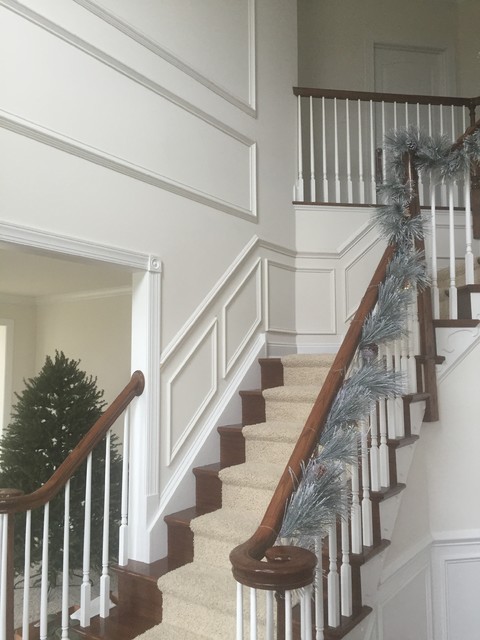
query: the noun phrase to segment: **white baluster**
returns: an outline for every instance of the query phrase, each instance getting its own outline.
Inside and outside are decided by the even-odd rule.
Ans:
[[[103,528],[102,561],[102,575],[100,579],[100,617],[105,618],[109,616],[110,604],[110,586],[109,563],[109,530],[110,508],[110,474],[111,470],[110,466],[111,454],[111,431],[108,431],[105,441],[105,474],[104,497]]]
[[[311,607],[312,589],[312,585],[308,585],[302,589],[302,603],[303,605],[302,610],[303,614],[302,618],[304,633],[302,640],[312,640],[312,612]]]
[[[408,311],[408,372],[407,376],[408,382],[408,393],[416,393],[418,389],[417,382],[417,371],[415,354],[415,344],[414,340],[416,319],[416,291],[415,294],[414,303],[409,306]]]
[[[455,109],[452,104],[450,108],[451,122],[451,138],[453,144],[456,140],[455,127]],[[459,207],[459,192],[458,181],[455,179],[454,183],[452,183],[452,188],[454,191],[454,200]]]
[[[341,200],[340,186],[339,167],[339,159],[338,130],[338,123],[337,102],[337,98],[334,98],[334,156],[335,178],[335,202],[339,203]]]
[[[466,169],[464,178],[465,218],[465,232],[466,236],[465,240],[466,244],[465,263],[465,285],[474,284],[474,256],[472,250],[472,213],[471,209],[470,178],[470,169]]]
[[[393,112],[394,128],[395,132],[397,129],[397,103],[398,102],[394,101],[393,106]]]
[[[373,491],[379,492],[381,487],[380,480],[380,468],[379,453],[378,430],[377,405],[375,405],[370,414],[370,432],[371,436],[370,457],[371,485],[372,492]]]
[[[395,439],[397,436],[396,413],[396,405],[395,398],[388,398],[386,402],[387,406],[387,414],[388,436],[389,439]],[[387,370],[393,370],[393,358],[392,351],[390,345],[385,345],[385,352],[386,364]]]
[[[370,139],[371,173],[371,203],[374,204],[376,203],[376,187],[375,164],[375,142],[374,119],[374,114],[373,101],[370,99]]]
[[[339,597],[340,593],[339,588],[339,576],[337,566],[337,538],[336,525],[334,524],[329,529],[329,569],[327,581],[328,589],[328,624],[332,627],[338,627],[340,623],[340,601]]]
[[[386,488],[390,486],[389,463],[389,450],[388,446],[386,408],[386,400],[383,399],[379,401],[378,410],[378,417],[380,437],[379,457],[380,461],[380,480],[381,486]]]
[[[359,99],[357,103],[358,107],[358,143],[359,155],[358,159],[359,163],[359,203],[364,205],[365,201],[365,184],[363,168],[363,150],[362,127],[362,117],[361,102]]]
[[[124,417],[123,457],[122,464],[122,483],[121,506],[121,518],[119,532],[119,566],[126,566],[128,562],[128,496],[129,468],[130,432],[130,411],[128,407]]]
[[[322,97],[322,153],[323,175],[323,198],[324,202],[329,202],[328,188],[327,165],[327,156],[326,133],[326,110],[325,99],[326,98]]]
[[[384,142],[386,133],[386,120],[385,107],[385,103],[383,100],[381,103],[382,125],[382,140]],[[386,169],[387,163],[386,152],[383,148],[382,157],[382,166],[383,182],[387,181],[386,180]]]
[[[2,521],[1,534],[1,560],[0,601],[0,640],[8,640],[6,627],[7,623],[7,576],[8,554],[8,514],[3,514],[0,516]]]
[[[323,568],[322,564],[323,560],[322,552],[323,542],[321,537],[317,536],[315,540],[315,551],[317,558],[317,565],[315,571],[315,619],[316,633],[315,640],[324,640],[324,614],[323,581]]]
[[[311,95],[309,99],[310,113],[310,198],[312,202],[316,202],[316,190],[315,167],[315,161],[314,138],[314,131],[313,108],[313,99]]]
[[[266,640],[274,640],[274,592],[270,590],[266,590]]]
[[[357,460],[350,466],[351,480],[352,503],[351,504],[351,529],[352,553],[357,554],[362,553],[363,548],[361,511],[359,487],[359,465]]]
[[[244,625],[243,624],[243,585],[237,581],[236,596],[236,640],[243,640]]]
[[[405,436],[404,424],[403,405],[403,401],[401,396],[394,397],[396,412],[396,437],[401,438]],[[394,343],[394,369],[397,373],[401,373],[401,340],[397,339]]]
[[[297,163],[298,171],[296,187],[296,200],[302,202],[304,201],[304,190],[303,167],[302,133],[301,101],[301,96],[297,96]]]
[[[441,190],[441,204],[445,204],[447,201],[447,186],[444,179],[443,181],[442,179]],[[440,135],[442,135],[443,136],[445,132],[444,127],[444,118],[443,105],[439,105],[440,123]]]
[[[423,202],[425,201],[424,178],[424,172],[420,171],[418,175],[418,190],[419,194],[422,198]],[[421,128],[420,105],[418,102],[416,105],[416,125],[419,132]]]
[[[373,546],[373,530],[372,507],[370,496],[370,483],[369,472],[368,449],[367,439],[368,435],[368,421],[362,419],[361,424],[361,450],[362,472],[362,500],[361,504],[362,510],[362,528],[363,544],[366,546]]]
[[[431,211],[431,288],[433,311],[433,315],[434,319],[440,319],[440,298],[438,286],[437,250],[436,218],[436,198],[435,185],[431,181],[430,189]]]
[[[449,274],[450,278],[449,291],[449,319],[457,319],[458,315],[457,302],[456,273],[455,252],[455,228],[454,211],[453,188],[451,183],[448,190],[449,214]]]
[[[31,510],[26,511],[25,534],[25,546],[24,569],[23,609],[22,618],[22,640],[29,640],[29,631],[30,615],[29,611],[30,599],[30,586],[31,564]]]
[[[85,498],[84,525],[83,558],[83,576],[81,588],[81,603],[80,626],[85,627],[89,626],[91,617],[90,611],[91,601],[90,566],[90,552],[91,530],[91,487],[92,465],[92,454],[90,453],[87,459]]]
[[[286,591],[285,594],[285,640],[293,640],[293,630],[292,607],[292,591]]]
[[[250,640],[257,640],[257,612],[256,591],[254,588],[249,588],[250,594]]]
[[[352,601],[352,571],[350,563],[350,550],[349,527],[348,521],[346,518],[342,518],[341,523],[341,535],[342,557],[340,572],[341,600],[341,614],[344,616],[351,616],[353,604]]]
[[[405,104],[405,128],[407,128],[408,130],[409,124],[409,106],[407,101]]]
[[[43,527],[42,550],[41,580],[40,601],[40,640],[46,640],[48,631],[48,592],[49,588],[48,581],[49,544],[49,502],[44,507],[44,520]]]
[[[353,184],[352,180],[351,157],[350,134],[350,124],[349,105],[349,101],[347,97],[346,102],[346,142],[347,164],[347,199],[348,203],[353,203]]]
[[[69,636],[69,556],[70,534],[70,480],[68,480],[65,486],[64,499],[64,526],[63,549],[62,587],[62,637],[68,640]]]

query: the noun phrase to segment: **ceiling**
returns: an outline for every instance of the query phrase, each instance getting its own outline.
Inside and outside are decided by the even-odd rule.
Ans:
[[[0,295],[38,297],[62,294],[85,292],[131,286],[131,271],[125,268],[92,261],[88,262],[66,257],[61,259],[27,251],[22,251],[11,245],[0,243]]]

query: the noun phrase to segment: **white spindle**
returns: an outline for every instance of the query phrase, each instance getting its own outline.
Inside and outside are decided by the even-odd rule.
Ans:
[[[353,607],[352,598],[352,571],[350,563],[350,549],[349,526],[347,518],[342,518],[341,523],[341,544],[342,558],[340,572],[341,600],[341,614],[344,616],[351,616]]]
[[[123,459],[122,462],[122,483],[121,506],[121,518],[119,532],[119,566],[126,566],[128,559],[128,497],[129,469],[130,430],[130,412],[128,407],[124,417]]]
[[[450,278],[449,289],[449,319],[457,319],[458,316],[457,303],[456,272],[455,253],[455,228],[454,211],[453,186],[450,182],[448,190],[449,214],[449,274]]]
[[[338,119],[337,98],[334,98],[334,156],[335,178],[335,202],[339,203],[341,200],[340,184],[339,167],[339,142]]]
[[[433,315],[434,319],[440,319],[440,299],[438,285],[437,249],[436,222],[436,194],[435,185],[431,181],[430,190],[431,212],[431,250],[431,289],[433,309]]]
[[[249,588],[250,596],[250,640],[257,640],[257,611],[256,590],[253,588]]]
[[[382,131],[382,141],[384,141],[386,133],[386,122],[385,103],[383,100],[381,103],[381,109]],[[386,159],[387,161],[385,149],[383,147],[382,152],[382,165],[383,183],[386,179],[386,168],[387,164]]]
[[[444,116],[443,105],[439,105],[440,125],[440,135],[443,136],[445,132],[444,125]],[[443,178],[441,186],[441,204],[445,204],[447,201],[447,186]]]
[[[329,569],[327,581],[328,589],[328,624],[332,627],[338,627],[340,623],[340,602],[339,577],[337,565],[337,538],[336,525],[334,524],[329,529]]]
[[[472,250],[472,219],[470,186],[470,170],[468,167],[465,172],[464,183],[465,218],[465,232],[466,236],[465,240],[466,244],[465,263],[465,285],[474,284],[474,258]]]
[[[423,179],[425,174],[421,170],[418,175],[418,190],[419,194],[422,198],[423,201],[425,201],[424,183]],[[421,127],[420,105],[418,102],[416,105],[416,125],[418,130],[420,131]]]
[[[309,99],[310,113],[309,111],[310,119],[310,198],[312,202],[316,202],[316,190],[315,167],[315,161],[314,138],[314,130],[313,107],[313,98],[311,95]]]
[[[30,586],[31,564],[31,510],[26,511],[25,534],[25,546],[24,569],[23,607],[22,618],[22,640],[29,640],[30,604]]]
[[[243,585],[237,581],[236,594],[236,640],[243,640],[244,625],[243,622]]]
[[[292,591],[286,591],[285,594],[285,640],[293,640],[293,630],[292,607]]]
[[[347,193],[348,203],[353,203],[353,186],[352,179],[351,156],[350,133],[349,101],[347,97],[346,102],[346,142],[347,164]]]
[[[7,636],[6,623],[7,625],[7,575],[8,553],[8,514],[2,514],[0,517],[2,521],[1,534],[1,565],[0,569],[1,573],[0,580],[0,640],[11,640]]]
[[[323,591],[324,593],[323,584],[323,568],[322,564],[323,560],[323,556],[322,552],[323,542],[321,537],[317,536],[315,540],[315,551],[317,558],[317,565],[315,571],[315,619],[316,633],[315,640],[324,640],[324,604]]]
[[[403,405],[403,401],[401,396],[396,396],[394,399],[395,403],[396,415],[396,428],[395,432],[397,437],[404,437],[405,433],[404,426]],[[397,373],[401,373],[401,340],[397,339],[394,343],[394,369]]]
[[[274,592],[270,590],[266,590],[266,627],[265,640],[274,640]]]
[[[87,459],[85,496],[84,519],[83,563],[83,576],[81,588],[81,600],[80,627],[86,627],[90,625],[91,614],[90,610],[91,604],[90,564],[91,521],[91,488],[92,466],[92,454],[90,453]]]
[[[298,171],[296,189],[296,199],[302,203],[304,200],[304,190],[303,167],[302,131],[301,102],[301,98],[299,95],[297,98],[297,163]]]
[[[105,472],[104,495],[103,530],[102,555],[102,575],[100,579],[100,617],[105,618],[109,616],[110,602],[109,548],[109,530],[110,508],[110,474],[111,470],[110,466],[111,454],[111,431],[108,431],[105,441]]]
[[[351,529],[352,553],[359,554],[363,551],[362,532],[362,526],[361,511],[359,487],[359,465],[357,460],[350,466],[352,499],[351,508]]]
[[[397,434],[396,415],[396,403],[395,398],[388,398],[386,402],[387,404],[387,413],[388,435],[388,439],[395,439]],[[385,349],[385,354],[387,370],[393,370],[393,356],[391,346],[386,344]]]
[[[413,304],[409,306],[408,313],[408,393],[416,393],[418,389],[417,382],[417,373],[415,353],[415,326],[417,321],[416,314],[416,306],[417,294],[415,290],[415,295]]]
[[[360,204],[365,204],[365,183],[363,167],[363,150],[362,127],[362,109],[361,102],[359,99],[357,103],[358,113],[358,150],[359,156],[358,155],[359,169],[359,200]]]
[[[370,100],[370,108],[369,112],[370,116],[370,152],[371,168],[370,166],[371,174],[371,203],[374,204],[376,203],[376,187],[375,164],[375,142],[374,119],[374,111],[373,100]]]
[[[455,130],[456,132],[455,121],[455,108],[452,104],[450,108],[451,124],[451,139],[453,144],[456,139],[456,135]],[[452,189],[454,190],[454,200],[458,206],[459,204],[459,188],[457,179],[456,178],[452,185]]]
[[[373,546],[373,531],[372,506],[370,496],[370,486],[368,452],[368,445],[367,441],[368,435],[368,421],[364,419],[361,423],[361,446],[362,490],[362,500],[361,504],[362,510],[362,528],[363,544],[366,546]]]
[[[69,639],[69,555],[70,533],[70,480],[68,480],[65,486],[64,499],[64,526],[63,549],[62,591],[62,638]]]
[[[323,176],[323,198],[324,202],[328,202],[329,197],[328,194],[328,188],[327,165],[327,156],[326,133],[326,110],[325,99],[326,98],[322,97],[322,154]]]
[[[40,640],[46,640],[48,631],[48,593],[49,589],[48,580],[49,544],[49,502],[44,507],[44,518],[43,527],[42,550],[41,582],[40,599]]]
[[[405,128],[407,128],[408,130],[409,124],[409,106],[407,101],[405,104]]]
[[[312,640],[312,611],[311,607],[312,591],[312,586],[308,585],[302,589],[302,603],[303,605],[302,610],[303,614],[302,621],[302,627],[304,630],[304,634],[301,640]]]
[[[380,481],[380,468],[379,453],[378,430],[378,414],[377,407],[375,404],[370,414],[370,432],[371,436],[370,457],[371,487],[372,491],[380,491],[381,486]]]
[[[397,115],[397,103],[398,102],[394,101],[393,106],[393,116],[394,126],[394,130],[397,130],[397,122],[398,124]]]
[[[379,401],[378,410],[378,417],[380,437],[379,457],[380,461],[380,482],[382,487],[390,487],[389,462],[389,454],[387,430],[387,422],[386,401],[383,399]]]

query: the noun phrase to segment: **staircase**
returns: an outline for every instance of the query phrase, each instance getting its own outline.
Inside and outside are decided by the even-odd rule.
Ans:
[[[242,424],[219,427],[220,447],[220,463],[193,469],[196,480],[196,506],[165,517],[168,528],[168,556],[150,565],[132,561],[125,567],[117,567],[118,587],[118,605],[107,619],[95,618],[89,628],[74,631],[81,637],[92,639],[128,640],[139,635],[145,640],[167,639],[172,640],[231,640],[235,635],[235,583],[231,575],[229,552],[256,529],[332,361],[332,356],[287,356],[287,358],[260,359],[262,390],[242,391]],[[405,486],[399,479],[398,460],[401,455],[402,475],[406,474],[423,416],[425,394],[407,394],[403,399],[406,437],[388,441],[391,487],[371,493],[374,529],[372,547],[364,547],[362,554],[351,554],[354,611],[351,617],[342,619],[340,628],[325,628],[325,639],[354,637],[355,629],[371,610],[364,602],[373,600],[381,569],[382,552],[389,546],[388,536],[392,531],[399,503],[390,499],[400,494]],[[323,554],[323,568],[326,576],[329,561],[328,554]],[[258,617],[264,615],[259,604]]]

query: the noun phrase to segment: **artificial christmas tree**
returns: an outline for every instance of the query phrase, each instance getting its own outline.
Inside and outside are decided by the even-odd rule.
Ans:
[[[16,394],[17,402],[13,408],[11,421],[0,443],[0,487],[12,487],[30,493],[45,483],[101,415],[106,404],[103,400],[103,391],[97,389],[96,379],[79,369],[79,361],[71,360],[58,350],[53,359],[47,356],[44,366],[37,376],[26,381],[24,392]],[[105,447],[102,442],[92,453],[91,555],[90,562],[92,568],[102,568],[102,533],[104,502]],[[70,573],[82,568],[85,489],[85,464],[72,477],[70,484]],[[50,502],[49,553],[49,586],[55,586],[62,571],[63,549],[64,495],[62,491]],[[111,515],[110,535],[112,544],[115,528],[111,525],[118,520],[121,488],[121,462],[114,436],[112,436],[111,449],[110,511]],[[43,508],[32,511],[31,565],[39,567],[42,551]],[[17,514],[15,530],[15,573],[20,576],[24,570],[25,514]]]

